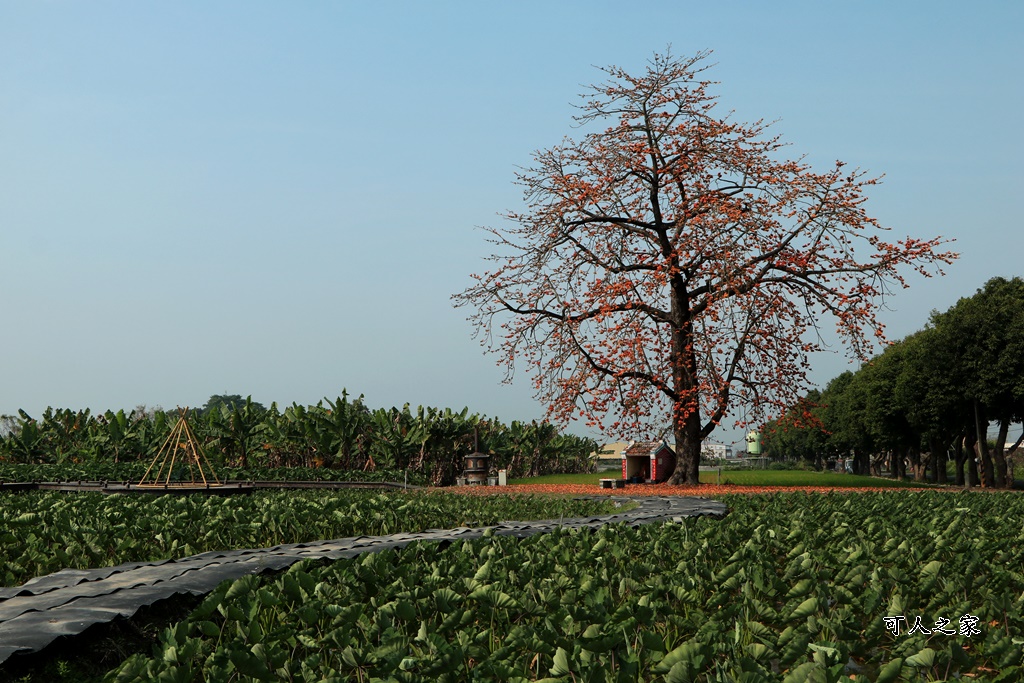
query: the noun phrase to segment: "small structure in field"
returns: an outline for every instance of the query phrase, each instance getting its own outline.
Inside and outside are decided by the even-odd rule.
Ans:
[[[201,487],[206,488],[223,486],[214,471],[187,421],[189,409],[185,408],[179,412],[179,419],[138,484],[134,486],[139,489],[176,487],[191,488]],[[187,469],[188,479],[183,478]]]
[[[668,480],[676,467],[676,456],[672,448],[663,441],[654,441],[632,442],[622,451],[622,478],[627,481],[649,483],[660,483]]]
[[[475,452],[465,456],[465,461],[464,478],[467,485],[488,485],[489,460],[490,455],[479,452]]]
[[[463,477],[459,483],[469,485],[489,485],[489,463],[490,455],[480,451],[478,430],[474,427],[474,452],[464,456],[464,460],[465,464]]]

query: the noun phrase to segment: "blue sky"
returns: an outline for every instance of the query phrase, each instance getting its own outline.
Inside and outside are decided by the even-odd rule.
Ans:
[[[868,211],[899,235],[953,237],[962,256],[943,279],[912,279],[883,316],[892,338],[903,337],[995,275],[1019,276],[1024,240],[1019,214],[1024,138],[1021,127],[1024,7],[1021,3],[887,2],[862,3],[526,2],[242,3],[0,2],[0,359],[0,414],[23,409],[199,405],[212,393],[246,393],[266,404],[313,403],[346,387],[373,406],[420,404],[470,409],[507,420],[541,417],[525,376],[509,387],[448,297],[466,287],[490,250],[477,226],[500,224],[498,213],[522,206],[513,173],[532,153],[572,134],[572,105],[585,84],[602,80],[595,66],[614,64],[635,70],[668,44],[678,56],[712,48],[721,106],[741,120],[772,119],[795,155],[823,167],[837,158],[887,178],[869,194]],[[823,384],[847,366],[841,357],[816,358],[813,379]]]

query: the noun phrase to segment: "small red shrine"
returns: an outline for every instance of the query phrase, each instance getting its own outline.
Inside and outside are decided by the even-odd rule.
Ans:
[[[673,450],[663,441],[654,441],[632,442],[623,450],[622,459],[622,478],[628,482],[635,481],[646,483],[660,483],[668,480],[676,467],[676,456]]]

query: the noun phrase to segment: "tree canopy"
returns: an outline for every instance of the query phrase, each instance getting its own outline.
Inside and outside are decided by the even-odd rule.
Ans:
[[[793,405],[783,419],[770,422],[766,429],[767,450],[773,457],[798,457],[816,461],[829,457],[854,457],[856,471],[867,473],[870,459],[876,468],[886,462],[893,476],[901,476],[908,461],[918,479],[930,471],[935,482],[945,482],[948,453],[956,453],[956,482],[1006,488],[1014,483],[1008,455],[1017,452],[1021,442],[1007,446],[1010,425],[1024,421],[1024,279],[992,278],[971,297],[964,297],[943,313],[933,312],[927,327],[891,345],[854,373],[846,372],[831,381],[823,392],[810,394]],[[995,439],[989,439],[989,425],[995,425]]]
[[[219,411],[222,407],[226,407],[230,410],[240,409],[247,404],[259,411],[265,411],[266,409],[261,403],[253,401],[250,396],[244,398],[240,395],[236,394],[230,395],[226,394],[220,395],[210,395],[210,399],[198,410],[202,415],[214,411]]]
[[[865,191],[878,181],[839,162],[822,172],[782,156],[783,144],[764,122],[741,123],[718,111],[711,81],[704,78],[708,51],[687,58],[656,53],[644,73],[632,74],[616,66],[602,69],[608,80],[586,90],[576,120],[586,134],[534,153],[534,163],[516,176],[524,189],[525,208],[507,214],[508,225],[488,229],[499,251],[490,258],[494,266],[454,300],[475,310],[470,316],[485,345],[497,355],[511,381],[517,363],[525,366],[551,418],[563,423],[578,416],[612,436],[649,436],[672,424],[680,463],[671,481],[697,484],[700,444],[728,415],[751,422],[790,405],[807,385],[808,354],[823,347],[818,325],[830,318],[849,352],[865,358],[883,329],[875,314],[883,297],[905,283],[906,269],[928,275],[955,258],[939,238],[883,240],[885,229],[864,211]]]

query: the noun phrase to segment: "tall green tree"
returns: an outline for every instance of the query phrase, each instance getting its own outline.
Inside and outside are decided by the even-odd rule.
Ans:
[[[947,339],[954,347],[961,375],[963,395],[970,401],[978,453],[985,474],[997,488],[1010,486],[1004,450],[1010,425],[1024,418],[1024,299],[1024,279],[996,277],[990,280],[972,297],[960,299],[950,310],[933,318],[934,325],[944,331]],[[997,424],[997,435],[994,449],[988,448],[987,427],[991,421]]]

